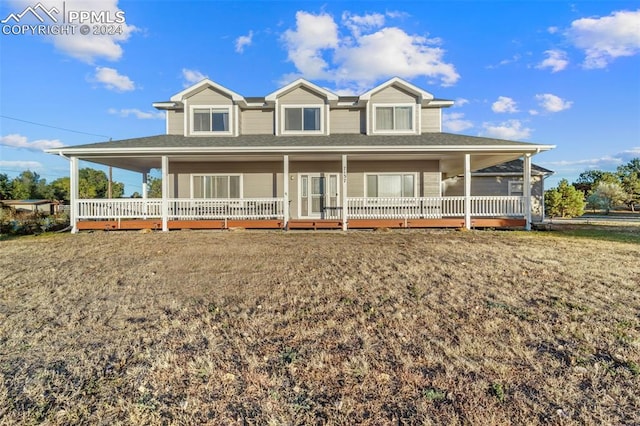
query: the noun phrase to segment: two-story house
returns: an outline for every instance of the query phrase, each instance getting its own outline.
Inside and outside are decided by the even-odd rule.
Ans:
[[[453,134],[442,132],[442,109],[453,105],[453,101],[435,98],[431,93],[399,78],[394,78],[358,96],[339,96],[304,79],[298,80],[263,97],[245,97],[210,80],[206,79],[174,95],[167,101],[153,103],[155,108],[166,111],[166,134],[48,150],[71,159],[71,213],[74,229],[113,229],[157,228],[164,230],[186,228],[333,228],[519,226],[529,228],[532,220],[532,180],[531,157],[554,146]],[[143,199],[78,199],[78,160],[84,160],[142,173]],[[523,172],[512,180],[520,182],[518,192],[487,195],[473,194],[472,172],[520,158]],[[147,175],[154,167],[162,171],[162,198],[146,198]]]

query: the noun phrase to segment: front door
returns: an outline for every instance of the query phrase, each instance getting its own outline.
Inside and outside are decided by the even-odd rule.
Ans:
[[[299,202],[299,216],[302,218],[316,218],[325,219],[338,218],[339,214],[338,206],[340,200],[338,186],[338,174],[332,173],[306,173],[300,175]]]

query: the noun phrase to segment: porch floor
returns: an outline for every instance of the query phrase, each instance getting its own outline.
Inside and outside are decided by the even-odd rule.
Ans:
[[[445,218],[441,219],[352,219],[348,220],[348,229],[402,228],[459,228],[464,227],[464,218]],[[190,229],[231,229],[235,228],[254,229],[284,229],[284,222],[280,220],[169,220],[168,225],[169,230]],[[143,229],[162,230],[162,221],[158,219],[124,219],[120,220],[81,220],[77,222],[77,230],[139,230]],[[525,219],[511,218],[472,218],[471,227],[476,228],[523,228],[527,225]],[[288,225],[288,229],[306,229],[310,230],[325,229],[342,229],[342,220],[330,220],[314,219],[310,220],[292,219]]]

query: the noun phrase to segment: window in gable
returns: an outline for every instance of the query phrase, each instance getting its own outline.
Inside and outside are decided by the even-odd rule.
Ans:
[[[375,106],[375,132],[396,131],[414,131],[413,120],[413,106]]]
[[[231,133],[230,124],[230,112],[229,108],[211,107],[198,107],[193,109],[193,133]]]
[[[284,132],[317,132],[321,131],[321,107],[284,107]]]

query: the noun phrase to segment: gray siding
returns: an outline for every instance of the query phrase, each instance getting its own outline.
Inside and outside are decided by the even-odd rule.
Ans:
[[[240,118],[240,131],[242,135],[270,134],[274,134],[274,110],[262,109],[264,110],[242,110]]]
[[[374,118],[376,104],[408,104],[406,103],[416,104],[414,110],[413,125],[416,130],[419,122],[419,116],[421,108],[417,104],[417,96],[395,86],[389,86],[371,96],[368,121],[368,133],[374,133]]]
[[[283,196],[283,162],[171,162],[170,167],[170,193],[172,197],[189,198],[191,194],[191,174],[241,174],[243,183],[243,196],[249,198],[272,197]],[[370,173],[409,172],[417,172],[419,177],[418,187],[420,196],[440,196],[440,181],[439,162],[435,161],[354,161],[348,162],[348,173],[347,192],[348,196],[360,197],[365,195],[365,174]],[[298,184],[299,174],[306,173],[341,173],[341,161],[291,161],[289,167],[289,206],[291,218],[296,218],[298,210]]]
[[[421,131],[424,133],[434,133],[441,132],[441,108],[422,108],[421,112],[422,116],[421,121]]]
[[[207,88],[189,97],[187,101],[189,105],[232,105],[232,99],[226,94],[216,90],[212,88]]]
[[[304,87],[299,87],[279,97],[278,102],[283,105],[288,104],[319,104],[323,105],[325,101],[324,97]]]
[[[371,96],[371,103],[416,103],[417,99],[416,95],[410,93],[406,91],[395,86],[389,86]]]
[[[167,113],[167,119],[168,129],[167,134],[178,135],[184,135],[184,110],[177,111],[169,110]]]
[[[333,134],[355,134],[364,133],[364,123],[365,110],[354,108],[352,109],[332,109],[330,112],[330,132]]]
[[[505,196],[509,195],[509,182],[514,181],[521,182],[524,178],[516,176],[472,176],[471,183],[471,195],[478,196]],[[541,176],[532,176],[532,221],[538,221],[542,220],[543,210],[543,181]],[[460,196],[464,195],[464,179],[461,177],[455,177],[444,180],[444,196]]]

